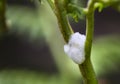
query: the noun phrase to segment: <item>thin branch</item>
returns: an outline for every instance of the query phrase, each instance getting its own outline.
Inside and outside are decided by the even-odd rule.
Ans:
[[[83,77],[84,81],[85,84],[98,84],[96,76],[90,59],[91,51],[92,43],[94,28],[94,0],[89,0],[87,10],[88,10],[86,16],[86,35],[85,50],[85,55],[86,59],[84,63],[80,65],[79,66],[81,73]]]
[[[55,14],[56,14],[55,11],[55,5],[53,1],[51,0],[47,0],[48,3],[52,9]]]
[[[63,6],[63,5],[60,0],[55,0],[55,7],[57,8],[55,8],[57,20],[58,20],[58,24],[61,32],[64,38],[65,42],[68,42],[70,37],[73,32],[73,31],[69,23],[68,24],[68,20],[66,16],[66,12]]]
[[[85,84],[97,84],[97,80],[95,74],[90,58],[91,51],[92,41],[93,36],[94,24],[94,2],[93,0],[89,0],[88,5],[88,9],[87,7],[88,11],[86,13],[86,23],[87,21],[86,25],[87,25],[86,31],[86,35],[85,50],[85,55],[86,59],[84,63],[79,65],[80,70],[82,74]],[[58,22],[59,27],[61,32],[63,36],[65,41],[68,42],[70,37],[73,32],[73,31],[69,23],[68,22],[68,18],[67,20],[66,13],[67,13],[65,8],[64,6],[64,2],[61,0],[54,0],[55,2],[54,1],[55,7],[55,12]]]

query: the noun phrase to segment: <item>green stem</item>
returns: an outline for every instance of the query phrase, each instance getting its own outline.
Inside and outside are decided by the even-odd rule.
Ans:
[[[88,9],[86,17],[86,35],[85,50],[85,55],[86,59],[84,63],[80,65],[79,66],[81,73],[83,77],[84,81],[85,84],[98,84],[94,70],[90,59],[91,50],[92,44],[93,35],[94,29],[94,0],[89,0],[88,5]]]
[[[84,84],[97,84],[97,82],[93,68],[91,63],[90,59],[86,59],[84,63],[80,65],[79,64],[80,71],[81,71],[84,82]]]
[[[53,9],[53,12],[55,12],[54,9],[55,11],[55,6],[53,2],[51,0],[47,0],[47,1],[52,9]]]
[[[66,10],[65,10],[63,5],[61,1],[62,0],[55,0],[55,7],[57,8],[55,8],[57,20],[58,20],[58,24],[61,32],[63,36],[65,41],[68,42],[69,40],[69,38],[73,32],[73,31],[69,23],[68,24],[68,20],[66,16]]]
[[[80,65],[79,66],[80,70],[84,80],[85,84],[97,84],[97,80],[95,74],[90,58],[91,50],[93,36],[94,24],[94,2],[93,0],[89,0],[88,4],[88,8],[87,8],[88,10],[86,16],[86,26],[87,24],[86,29],[86,35],[85,50],[85,55],[86,59],[84,63]],[[72,28],[71,27],[68,22],[66,15],[66,11],[63,2],[64,4],[63,0],[55,0],[55,13],[58,21],[59,27],[63,36],[65,41],[68,42],[69,40],[69,38],[73,32]]]
[[[91,61],[88,57],[83,64],[79,65],[80,70],[84,81],[84,84],[98,84],[97,81],[94,71]]]
[[[5,18],[5,14],[6,4],[6,0],[0,0],[0,37],[4,35],[4,32],[5,34],[7,30]]]

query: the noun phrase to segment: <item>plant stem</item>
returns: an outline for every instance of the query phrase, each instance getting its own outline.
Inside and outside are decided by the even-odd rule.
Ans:
[[[47,0],[47,1],[52,9],[53,9],[53,13],[55,9],[54,10],[55,6],[54,4],[51,0]]]
[[[85,55],[86,59],[84,63],[80,65],[79,66],[81,73],[83,77],[84,81],[85,84],[98,84],[94,70],[92,65],[90,57],[92,44],[93,35],[94,29],[94,0],[89,0],[88,5],[87,11],[88,9],[86,16],[86,35],[85,50]]]
[[[5,18],[5,11],[6,7],[5,3],[6,5],[6,0],[0,0],[0,37],[4,35],[4,32],[5,34],[7,30]]]
[[[61,32],[63,36],[65,41],[68,42],[70,37],[73,32],[73,31],[69,23],[68,24],[68,20],[66,16],[66,12],[64,8],[62,2],[61,4],[61,0],[55,0],[55,6],[56,8],[55,9],[56,13],[55,11],[58,22],[59,27]]]
[[[87,8],[88,10],[86,16],[86,26],[87,24],[86,29],[86,35],[85,50],[85,55],[86,59],[84,63],[79,65],[80,70],[83,77],[84,81],[85,84],[97,84],[97,80],[95,74],[90,58],[91,50],[93,36],[94,26],[94,0],[89,0],[88,4],[88,8]],[[66,15],[66,11],[64,6],[63,3],[65,3],[61,0],[55,0],[55,12],[54,12],[56,15],[58,22],[59,27],[61,32],[63,36],[65,41],[68,43],[69,39],[69,38],[73,32],[72,28],[71,27],[68,22]]]
[[[84,81],[84,84],[98,84],[97,81],[93,68],[91,61],[88,57],[83,64],[79,65],[80,70]]]

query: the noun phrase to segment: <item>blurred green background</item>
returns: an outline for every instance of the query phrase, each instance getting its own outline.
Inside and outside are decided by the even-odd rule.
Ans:
[[[78,66],[71,61],[66,55],[63,50],[63,45],[65,44],[58,28],[56,18],[52,11],[48,5],[45,0],[40,4],[37,0],[33,1],[29,0],[7,0],[6,18],[6,22],[8,27],[8,33],[5,37],[0,40],[0,84],[82,84],[81,78]],[[119,63],[120,57],[120,39],[119,35],[120,31],[120,12],[110,7],[109,8],[105,8],[101,13],[95,12],[95,31],[93,44],[92,51],[92,61],[100,84],[119,84],[120,74],[120,61]],[[81,20],[77,23],[76,23],[71,19],[70,18],[70,22],[75,32],[85,33],[85,19]],[[82,6],[85,6],[86,2],[83,2]]]

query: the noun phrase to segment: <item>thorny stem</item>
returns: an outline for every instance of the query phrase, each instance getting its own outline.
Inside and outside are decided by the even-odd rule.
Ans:
[[[6,0],[0,0],[0,37],[4,35],[4,33],[8,32],[7,31],[6,23],[5,18],[5,14],[6,4]]]

